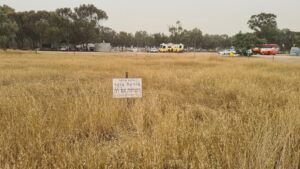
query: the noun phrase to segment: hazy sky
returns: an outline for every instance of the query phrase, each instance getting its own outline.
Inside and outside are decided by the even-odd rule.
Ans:
[[[204,33],[217,34],[221,34],[225,33],[231,35],[236,33],[241,30],[244,32],[249,30],[247,24],[247,22],[251,15],[260,13],[261,12],[271,12],[277,15],[279,28],[289,28],[295,31],[300,31],[300,0],[0,0],[0,4],[6,4],[14,8],[18,11],[31,10],[55,10],[56,8],[67,7],[73,8],[82,4],[93,4],[99,8],[107,12],[109,19],[102,23],[118,31],[124,30],[122,31],[134,32],[138,30],[145,30],[152,33],[157,32],[168,33],[168,26],[174,24],[177,20],[181,21],[184,28],[189,29],[196,27],[200,28]]]

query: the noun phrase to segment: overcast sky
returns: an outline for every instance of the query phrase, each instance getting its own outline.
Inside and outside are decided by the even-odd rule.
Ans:
[[[184,28],[189,29],[196,27],[200,28],[204,33],[215,34],[227,34],[232,35],[236,33],[240,30],[244,32],[250,31],[247,26],[247,22],[251,15],[260,13],[261,12],[270,12],[277,15],[279,28],[289,28],[294,31],[300,31],[300,0],[0,0],[1,5],[6,4],[14,8],[18,11],[33,10],[55,10],[56,8],[67,7],[73,8],[82,4],[93,4],[99,8],[107,12],[109,19],[102,23],[118,31],[123,31],[134,32],[138,30],[145,30],[152,33],[159,32],[168,33],[168,26],[174,24],[177,20],[181,21]]]

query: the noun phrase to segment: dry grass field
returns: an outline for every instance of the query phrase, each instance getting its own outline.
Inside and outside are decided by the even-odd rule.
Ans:
[[[56,169],[73,168],[91,169],[96,168],[149,168],[180,169],[184,168],[217,169],[300,169],[300,64],[290,64],[252,58],[224,58],[210,54],[131,54],[61,53],[38,53],[11,51],[0,53],[0,168],[6,169],[13,168],[52,168]],[[127,100],[112,99],[112,78],[123,77],[125,72],[129,72],[129,77],[143,77],[143,99]]]

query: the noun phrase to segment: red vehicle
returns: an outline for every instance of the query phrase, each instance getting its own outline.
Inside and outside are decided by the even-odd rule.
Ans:
[[[256,45],[256,47],[252,49],[253,54],[269,55],[277,55],[279,51],[279,46],[276,44],[258,44],[260,45]]]

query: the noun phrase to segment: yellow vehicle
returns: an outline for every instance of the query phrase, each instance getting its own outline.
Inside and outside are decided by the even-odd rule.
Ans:
[[[171,44],[173,43],[166,44],[164,43],[160,45],[159,51],[162,52],[173,52],[177,53],[184,52],[184,45],[182,44]]]

